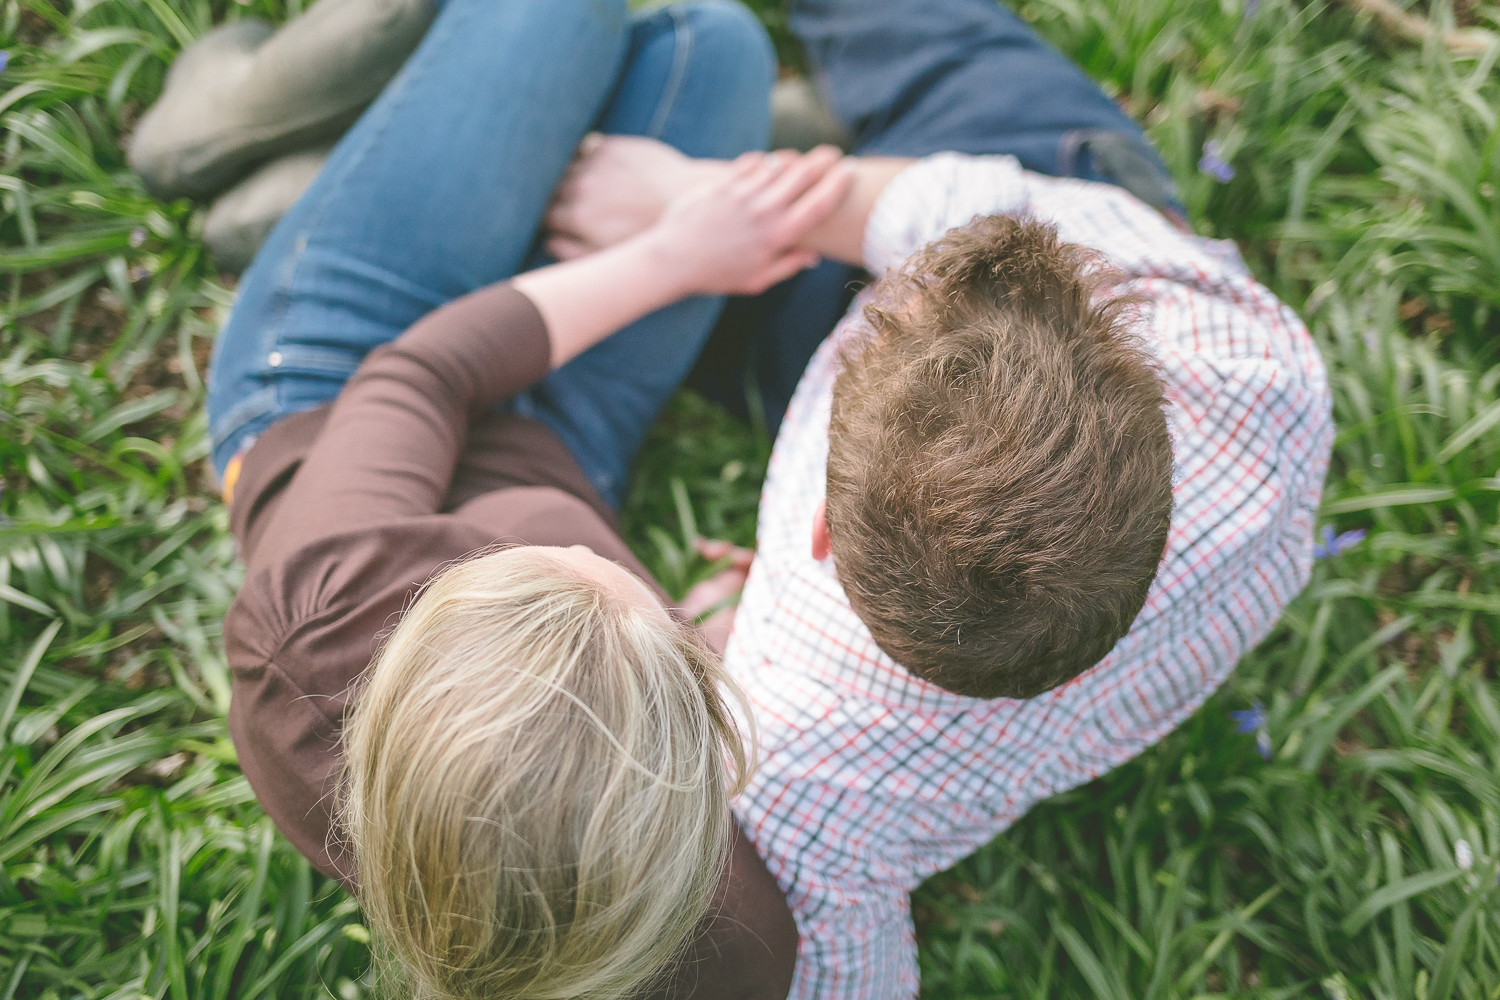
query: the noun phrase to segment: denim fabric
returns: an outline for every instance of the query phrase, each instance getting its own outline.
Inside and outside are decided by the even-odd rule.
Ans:
[[[1137,125],[1078,68],[997,0],[795,0],[789,21],[807,49],[818,84],[836,117],[853,138],[854,152],[865,155],[922,156],[942,151],[1015,155],[1026,169],[1061,176],[1059,156],[1073,131],[1115,132],[1135,138],[1154,160]],[[1109,181],[1087,155],[1076,157],[1067,175]]]
[[[548,199],[582,136],[590,129],[655,136],[695,156],[731,157],[766,143],[774,57],[762,28],[742,7],[727,0],[696,0],[632,17],[621,0],[445,0],[421,45],[335,149],[317,179],[273,232],[245,275],[211,363],[208,405],[215,468],[220,472],[239,448],[278,419],[332,400],[369,350],[391,340],[433,307],[510,276],[537,260],[534,242]],[[696,299],[649,315],[556,371],[514,406],[550,424],[606,499],[617,505],[631,459],[655,416],[692,364],[723,304],[720,299]]]
[[[942,151],[1013,155],[1030,171],[1119,184],[1158,209],[1178,207],[1170,176],[1138,127],[1094,82],[997,0],[791,0],[790,25],[804,44],[816,80],[834,115],[849,134],[856,154],[919,157]],[[742,415],[749,411],[746,389],[755,392],[772,436],[807,361],[844,312],[864,272],[836,262],[826,262],[754,298],[734,300],[689,383]]]

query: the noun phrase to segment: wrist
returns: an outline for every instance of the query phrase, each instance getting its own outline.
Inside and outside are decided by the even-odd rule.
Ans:
[[[718,180],[731,169],[733,162],[729,160],[702,158],[688,158],[682,179],[683,183],[679,191],[695,185]]]
[[[626,242],[630,252],[638,258],[642,271],[643,280],[657,291],[664,305],[701,293],[699,276],[695,266],[695,255],[690,247],[685,245],[680,235],[660,221]]]

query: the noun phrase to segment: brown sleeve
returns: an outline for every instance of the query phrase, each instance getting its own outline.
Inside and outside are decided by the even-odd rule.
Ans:
[[[284,490],[253,547],[242,552],[251,571],[280,560],[318,538],[400,518],[435,514],[446,496],[471,419],[542,378],[550,368],[548,335],[542,318],[530,301],[506,282],[461,297],[429,314],[392,342],[371,352],[334,402],[314,444]]]

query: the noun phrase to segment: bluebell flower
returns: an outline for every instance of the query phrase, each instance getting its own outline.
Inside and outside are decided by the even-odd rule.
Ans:
[[[1231,711],[1230,715],[1235,724],[1236,731],[1243,734],[1255,733],[1257,750],[1264,759],[1270,760],[1272,755],[1272,745],[1267,726],[1267,717],[1263,704],[1257,699],[1249,709]]]
[[[1235,177],[1236,173],[1232,165],[1223,159],[1222,150],[1218,140],[1210,139],[1204,145],[1202,155],[1198,164],[1198,169],[1221,183],[1227,183]]]
[[[1322,543],[1315,543],[1313,551],[1314,557],[1318,559],[1327,559],[1338,555],[1354,547],[1364,540],[1367,533],[1365,529],[1356,529],[1336,535],[1332,525],[1325,525],[1322,530]]]
[[[2,72],[6,69],[11,54],[6,50],[0,50],[0,72]]]
[[[1237,732],[1243,734],[1254,732],[1266,726],[1267,719],[1263,704],[1257,699],[1249,709],[1231,711],[1230,716],[1234,720]]]

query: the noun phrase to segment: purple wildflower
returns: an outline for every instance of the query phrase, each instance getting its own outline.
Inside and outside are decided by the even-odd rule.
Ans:
[[[1244,0],[1242,8],[1242,20],[1248,20],[1252,19],[1257,11],[1260,4],[1260,0]]]
[[[1202,155],[1198,164],[1198,169],[1221,183],[1227,183],[1235,177],[1236,173],[1232,165],[1223,158],[1221,147],[1217,139],[1210,139],[1204,145]]]
[[[1352,548],[1362,542],[1366,536],[1366,529],[1356,529],[1336,535],[1332,525],[1325,525],[1322,530],[1322,542],[1314,545],[1313,553],[1315,558],[1320,559],[1332,558]]]
[[[1267,719],[1263,704],[1257,699],[1249,709],[1231,711],[1230,715],[1235,723],[1236,732],[1243,734],[1254,732],[1265,726]]]
[[[1257,699],[1250,709],[1231,711],[1230,715],[1235,724],[1236,731],[1244,734],[1255,733],[1257,750],[1264,759],[1270,760],[1272,755],[1272,745],[1267,726],[1267,718],[1263,704]]]
[[[4,71],[8,65],[10,54],[8,50],[0,50],[0,72]]]

